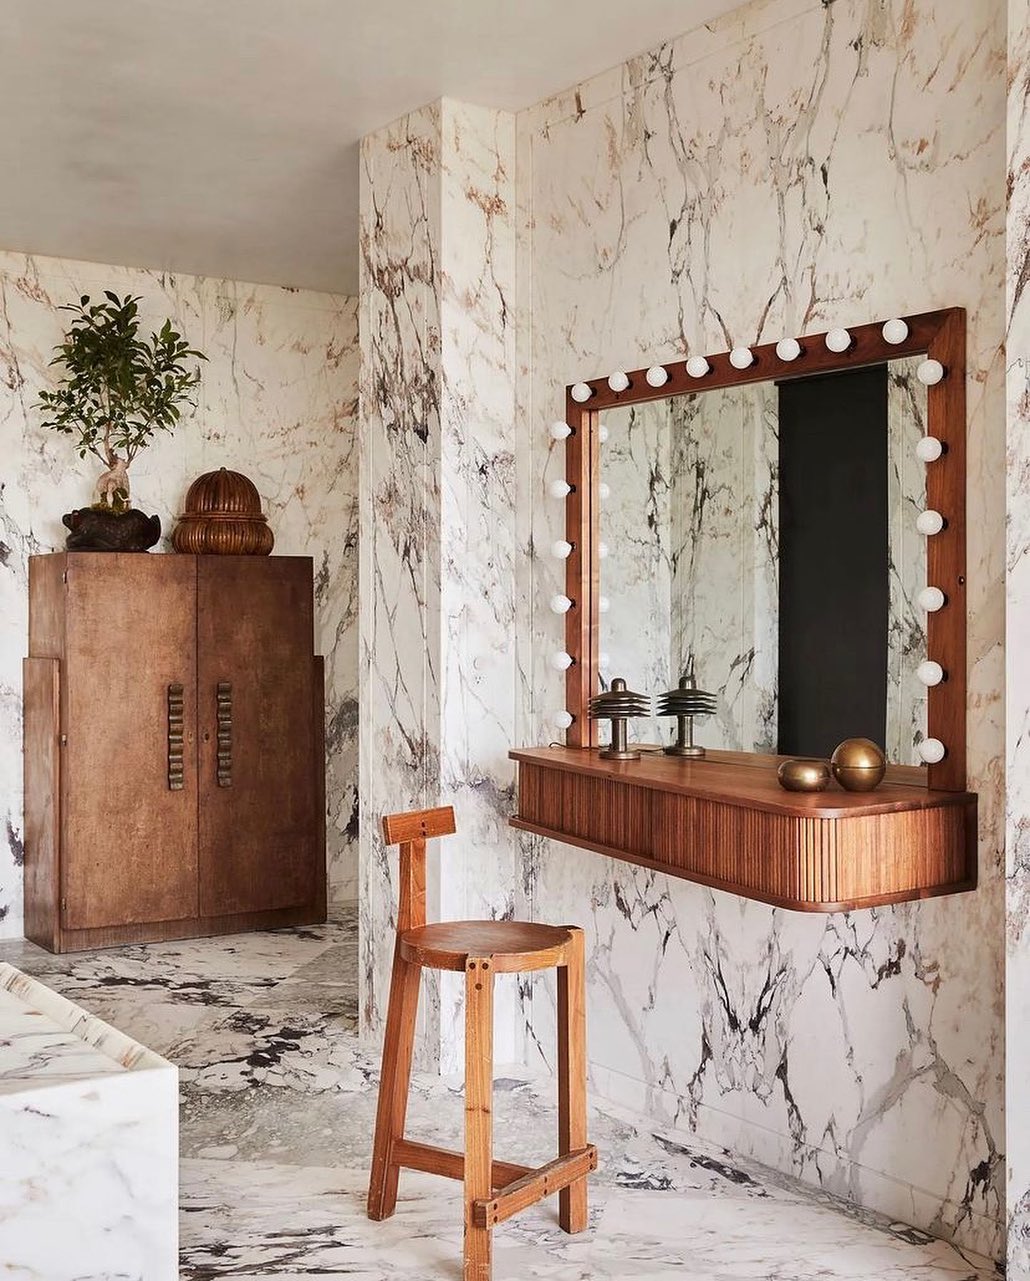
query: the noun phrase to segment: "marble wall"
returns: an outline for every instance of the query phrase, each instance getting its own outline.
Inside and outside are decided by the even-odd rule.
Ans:
[[[742,388],[715,391],[674,401],[673,608],[672,618],[673,660],[677,678],[693,657],[698,686],[717,695],[717,713],[700,723],[699,741],[710,747],[746,751],[776,751],[776,691],[778,675],[778,580],[776,556],[778,541],[778,422],[776,389],[770,382]]]
[[[506,754],[516,738],[514,359],[514,120],[503,113],[443,101],[411,114],[364,140],[361,155],[361,304],[362,404],[360,441],[361,573],[361,1021],[365,1034],[376,1034],[384,1018],[396,900],[396,852],[384,849],[378,826],[382,813],[442,804],[455,805],[459,833],[430,848],[428,899],[430,919],[512,917],[523,902],[516,840],[508,826],[514,773]],[[421,1060],[448,1069],[461,1062],[459,975],[423,983]],[[501,1061],[522,1057],[522,994],[514,978],[498,990],[496,1052]]]
[[[1007,234],[1007,345],[1008,438],[1007,442],[1006,717],[1007,746],[1006,955],[1006,1058],[1008,1193],[1008,1281],[1030,1281],[1030,1126],[1027,1122],[1027,1065],[1030,1060],[1030,665],[1027,661],[1027,636],[1030,623],[1030,291],[1026,288],[1030,273],[1030,4],[1025,0],[1009,0],[1008,148],[1009,206]]]
[[[1004,472],[1003,307],[1005,22],[999,0],[947,5],[926,0],[763,0],[569,91],[519,116],[519,305],[528,374],[520,391],[520,466],[536,487],[561,474],[562,458],[546,435],[568,382],[680,356],[937,307],[963,305],[969,311],[969,753],[971,786],[980,793],[980,889],[974,894],[818,920],[777,911],[557,845],[535,845],[524,862],[534,909],[540,918],[578,920],[588,928],[592,1087],[834,1191],[986,1252],[999,1252],[1004,1211],[1003,1055],[1003,664]],[[518,720],[531,742],[554,737],[545,715],[562,697],[546,657],[561,644],[561,625],[546,608],[561,571],[538,555],[524,578],[531,710]],[[525,549],[545,549],[560,532],[560,512],[527,487],[532,503]],[[534,997],[533,1030],[545,1060],[549,1056],[547,990]]]
[[[355,898],[357,886],[357,490],[356,417],[358,356],[356,300],[329,295],[0,252],[0,810],[0,937],[21,934],[21,662],[27,634],[27,556],[63,547],[61,513],[90,501],[99,466],[79,459],[67,438],[42,430],[34,402],[49,375],[48,360],[68,320],[59,305],[108,289],[139,295],[147,323],[171,316],[206,356],[196,412],[187,411],[174,436],[161,438],[138,458],[130,471],[135,501],[160,515],[167,536],[190,481],[203,471],[223,465],[244,471],[257,485],[276,536],[276,552],[315,557],[317,649],[326,656],[329,892],[337,902]]]

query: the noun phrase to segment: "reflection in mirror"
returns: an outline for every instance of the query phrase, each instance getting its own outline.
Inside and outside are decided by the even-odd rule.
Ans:
[[[715,749],[825,756],[845,737],[864,735],[884,745],[889,761],[918,764],[917,744],[926,734],[926,691],[915,671],[926,656],[924,617],[916,598],[925,584],[925,538],[916,531],[916,518],[925,505],[925,468],[915,451],[926,429],[926,389],[915,376],[920,357],[843,373],[722,388],[602,412],[608,440],[600,446],[600,537],[609,553],[600,563],[600,590],[608,605],[599,620],[602,687],[617,675],[654,696],[671,689],[693,659],[698,685],[716,696],[716,712],[698,724],[698,742]],[[676,722],[662,720],[631,725],[636,740],[669,743]]]

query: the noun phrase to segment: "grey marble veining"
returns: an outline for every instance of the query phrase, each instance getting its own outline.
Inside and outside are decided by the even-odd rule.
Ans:
[[[456,1184],[411,1172],[403,1173],[397,1214],[385,1223],[370,1223],[363,1213],[379,1058],[355,1037],[358,959],[354,913],[326,927],[54,957],[24,943],[0,944],[0,953],[132,1036],[146,1031],[152,1046],[178,1065],[181,1079],[181,1274],[183,1281],[312,1275],[380,1281],[395,1277],[455,1278],[461,1263],[461,1205]],[[591,1138],[601,1147],[602,1167],[591,1183],[591,1223],[586,1233],[568,1238],[557,1226],[554,1204],[542,1203],[497,1230],[496,1281],[584,1281],[596,1277],[692,1278],[702,1281],[806,1281],[876,1277],[880,1281],[986,1281],[996,1275],[991,1265],[914,1229],[863,1212],[705,1143],[656,1126],[624,1109],[602,1104],[591,1109]],[[515,1161],[543,1162],[552,1152],[556,1123],[552,1083],[501,1069],[495,1083],[496,1149]],[[432,1143],[460,1146],[463,1120],[460,1078],[415,1075],[408,1130]]]
[[[375,1034],[384,1016],[396,898],[396,852],[383,848],[378,826],[381,814],[454,802],[461,815],[459,831],[429,857],[429,911],[444,918],[513,916],[522,894],[516,839],[507,826],[515,770],[506,755],[515,739],[515,658],[514,193],[514,120],[506,113],[444,101],[413,112],[363,141],[361,154],[362,406],[361,439],[361,783],[362,1027]],[[463,989],[453,976],[443,975],[429,986],[420,1050],[426,1063],[455,1063],[453,1028]],[[510,1057],[520,1057],[526,1019],[517,993],[499,1009],[498,1040]]]

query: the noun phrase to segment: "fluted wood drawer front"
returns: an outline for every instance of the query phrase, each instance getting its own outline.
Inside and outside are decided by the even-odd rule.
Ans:
[[[656,811],[654,857],[688,875],[734,883],[748,890],[755,890],[785,898],[804,897],[806,860],[799,842],[799,819],[668,793],[654,793]],[[817,827],[808,831],[808,857],[819,856],[820,844],[833,836]]]
[[[519,809],[513,825],[727,891],[800,910],[840,910],[975,888],[976,880],[976,798],[965,793],[939,796],[912,788],[870,800],[839,792],[793,800],[778,790],[766,793],[749,778],[755,804],[697,794],[700,789],[683,782],[683,773],[663,776],[660,765],[649,764],[655,783],[634,782],[623,765],[612,778],[590,758],[572,756],[569,768],[524,759],[528,753],[548,761],[552,753],[539,749],[514,755],[519,762]]]
[[[651,855],[653,850],[653,793],[647,790],[604,780],[585,779],[565,774],[561,779],[562,801],[562,829],[582,838],[606,844],[633,854]]]

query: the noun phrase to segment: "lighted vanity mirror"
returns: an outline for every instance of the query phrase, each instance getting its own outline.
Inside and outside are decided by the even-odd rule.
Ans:
[[[825,757],[846,736],[867,736],[885,747],[889,761],[915,765],[927,734],[926,617],[919,595],[927,584],[926,538],[916,525],[927,504],[927,465],[916,452],[927,433],[927,388],[916,375],[924,358],[918,355],[806,377],[757,381],[603,409],[598,415],[597,483],[599,539],[598,673],[602,689],[616,676],[625,676],[632,688],[655,694],[669,690],[693,663],[699,686],[715,695],[716,712],[697,722],[697,740],[710,749]],[[667,743],[675,734],[675,720],[634,721],[630,734],[639,741]]]
[[[564,619],[565,647],[550,654],[550,666],[564,674],[565,703],[551,717],[571,748],[596,747],[604,731],[588,714],[590,700],[617,675],[651,698],[671,689],[693,658],[698,685],[716,696],[716,711],[698,726],[698,739],[723,761],[769,769],[771,755],[827,755],[843,737],[870,737],[885,747],[897,781],[919,779],[932,791],[962,792],[966,784],[965,313],[954,308],[883,320],[611,374],[566,387],[565,419],[551,424],[551,439],[564,444],[565,477],[547,482],[549,495],[565,502],[565,536],[549,550],[564,563],[565,591],[549,603]],[[674,723],[664,720],[635,725],[637,741],[669,742]]]

